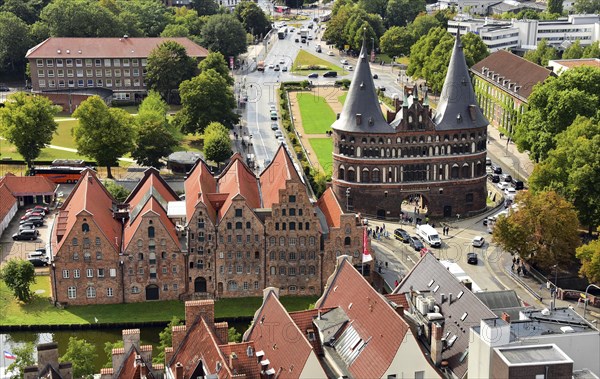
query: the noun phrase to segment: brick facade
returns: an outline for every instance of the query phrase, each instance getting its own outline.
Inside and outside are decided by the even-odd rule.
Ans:
[[[198,203],[190,220],[188,220],[188,249],[189,253],[188,264],[188,284],[185,293],[196,294],[208,293],[212,294],[216,293],[217,273],[216,253],[217,249],[217,235],[216,228],[209,215],[206,205],[202,203]]]

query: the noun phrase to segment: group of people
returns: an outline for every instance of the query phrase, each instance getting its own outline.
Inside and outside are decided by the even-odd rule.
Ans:
[[[444,236],[448,236],[449,235],[449,231],[450,227],[446,225],[444,225],[442,229],[443,229],[443,234]]]
[[[385,228],[385,224],[382,224],[382,227],[376,226],[374,230],[371,228],[367,228],[367,233],[368,237],[375,238],[373,239],[381,240],[381,237],[389,238],[389,232],[387,232]]]
[[[518,276],[526,276],[528,271],[527,270],[523,261],[518,257],[513,257],[511,268],[512,273],[513,272],[517,271]]]

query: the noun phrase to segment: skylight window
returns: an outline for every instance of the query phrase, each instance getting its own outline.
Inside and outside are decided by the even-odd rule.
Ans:
[[[460,291],[457,296],[457,299],[460,299],[464,293],[464,291]]]
[[[462,320],[460,321],[463,321],[467,318],[468,314],[466,311],[464,314],[463,312],[463,314],[460,319]]]
[[[433,289],[434,294],[435,293],[439,290],[440,286],[439,285],[435,285],[437,286]]]
[[[431,287],[431,286],[435,281],[432,279],[431,279],[427,286],[430,287]]]

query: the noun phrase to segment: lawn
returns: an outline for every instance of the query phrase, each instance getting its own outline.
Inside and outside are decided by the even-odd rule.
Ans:
[[[76,153],[50,148],[43,148],[40,155],[37,159],[38,160],[50,161],[56,159],[87,159],[81,156]],[[4,158],[11,158],[11,160],[22,160],[21,155],[17,152],[16,147],[4,139],[0,139],[0,160]]]
[[[345,104],[346,98],[348,93],[346,92],[342,95],[337,97],[339,103],[340,102],[342,105]]]
[[[329,70],[341,72],[342,68],[334,64],[322,59],[317,56],[310,53],[305,50],[300,50],[293,64],[292,68],[292,72],[300,74],[305,74],[307,75],[316,70]],[[308,68],[308,66],[313,66],[312,68]]]
[[[74,138],[72,134],[72,129],[79,124],[77,120],[57,120],[58,127],[54,136],[51,143],[53,145],[64,147],[72,148],[76,148]]]
[[[53,307],[49,301],[50,293],[50,276],[38,276],[36,283],[32,286],[32,290],[39,292],[30,304],[25,305],[16,301],[6,287],[4,282],[0,282],[0,325],[46,325],[87,324],[94,323],[97,317],[99,323],[129,322],[134,323],[153,321],[163,321],[168,322],[174,316],[184,319],[184,304],[179,301],[165,301],[153,303],[151,307],[147,302],[123,304],[76,306],[60,309]],[[252,317],[262,303],[262,296],[245,298],[225,299],[215,302],[215,318]],[[281,301],[288,311],[294,311],[306,309],[317,300],[317,296],[301,296],[297,297],[282,297]]]
[[[331,138],[309,138],[309,142],[315,152],[317,156],[319,163],[324,170],[327,175],[332,175],[333,159],[333,143]]]
[[[336,119],[336,115],[326,101],[324,97],[316,96],[311,93],[297,93],[297,99],[300,110],[302,122],[302,126],[304,130],[304,134],[322,134],[331,129],[331,125]]]

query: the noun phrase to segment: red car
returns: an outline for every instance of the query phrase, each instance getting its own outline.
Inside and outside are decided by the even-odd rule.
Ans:
[[[22,219],[20,220],[26,220],[30,218],[31,217],[37,216],[38,217],[44,217],[44,214],[36,212],[31,212],[33,213],[28,213],[20,218]]]
[[[420,256],[422,257],[428,253],[433,253],[429,248],[425,248],[425,247],[420,250]]]

